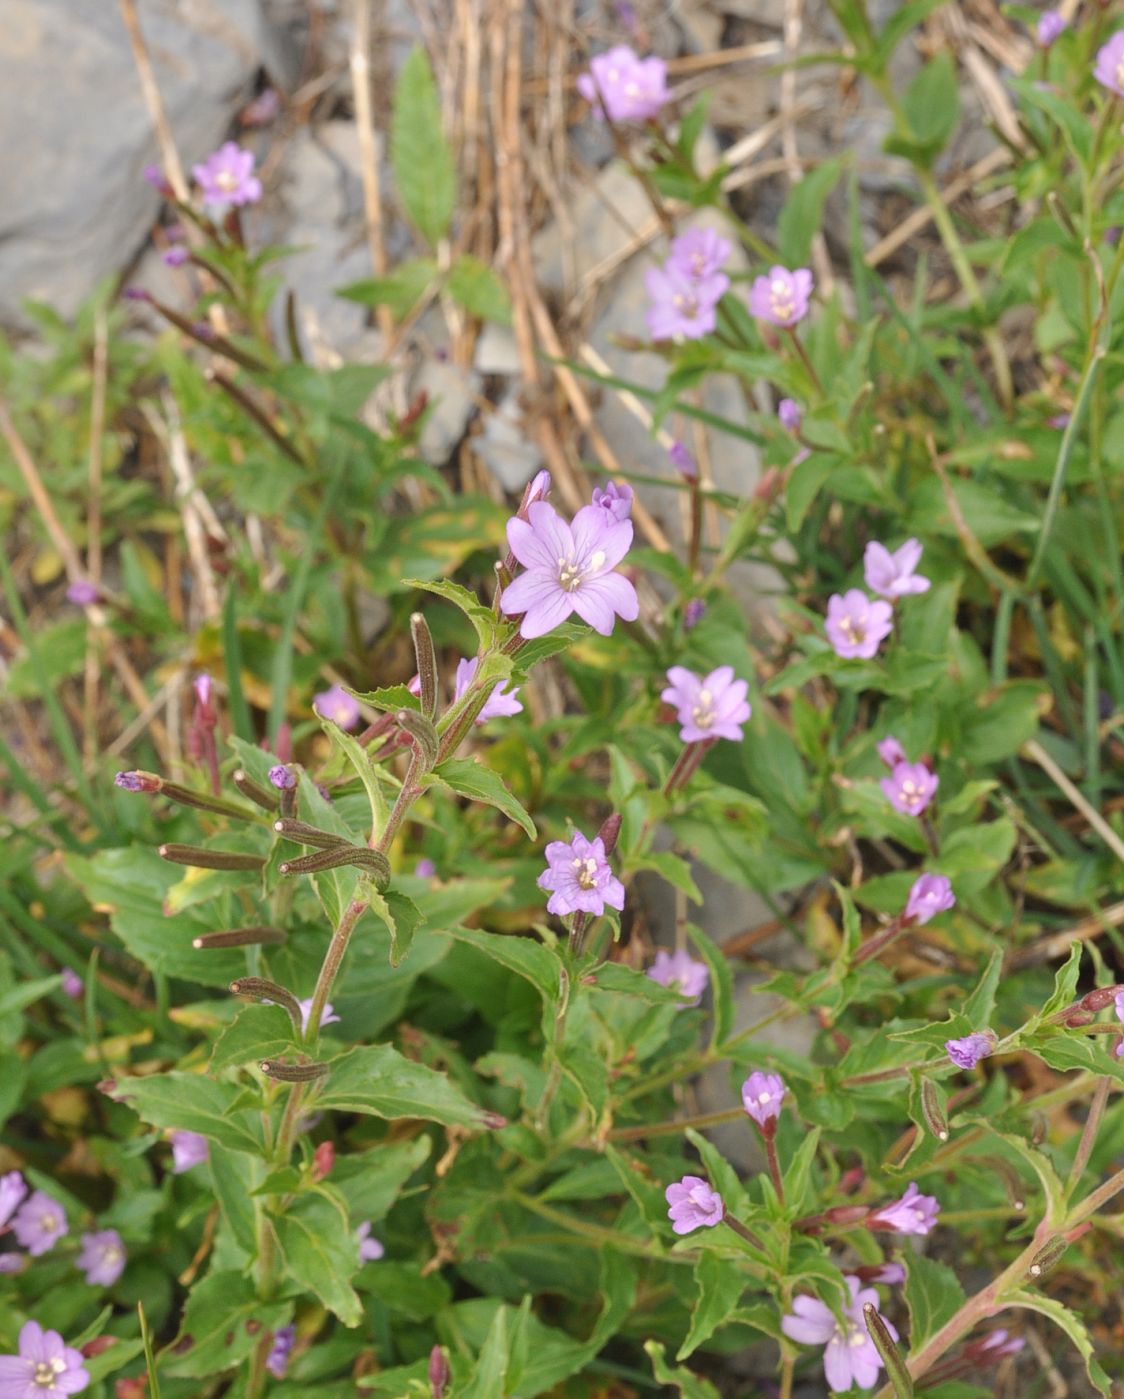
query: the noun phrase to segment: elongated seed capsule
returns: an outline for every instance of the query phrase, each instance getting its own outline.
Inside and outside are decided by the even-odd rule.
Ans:
[[[370,871],[374,877],[376,883],[384,887],[389,883],[391,870],[386,857],[379,852],[356,846],[344,846],[280,863],[279,872],[285,875],[292,874],[315,873],[325,870],[349,865]]]
[[[924,1077],[921,1084],[920,1094],[922,1113],[929,1129],[939,1141],[944,1142],[950,1137],[947,1119],[939,1090],[933,1080]]]
[[[298,1033],[303,1033],[303,1017],[301,1008],[295,996],[286,988],[277,983],[264,978],[252,977],[244,977],[232,981],[229,986],[231,993],[237,996],[281,1005],[288,1013]]]
[[[200,949],[221,948],[252,945],[280,944],[285,942],[287,935],[283,930],[266,926],[249,926],[240,928],[203,934],[193,939],[193,947]]]
[[[259,1065],[261,1072],[277,1080],[289,1082],[309,1082],[325,1076],[328,1072],[328,1065],[323,1063],[309,1063],[301,1065],[289,1064],[272,1060],[262,1060]]]
[[[399,710],[395,717],[397,724],[411,737],[426,772],[437,763],[439,742],[437,732],[431,720],[421,713],[411,710]]]
[[[420,696],[423,714],[431,721],[435,718],[437,710],[437,670],[434,646],[429,627],[423,615],[416,612],[410,616],[410,626],[420,684]]]
[[[321,849],[333,849],[347,847],[351,844],[345,838],[322,830],[305,822],[282,817],[273,823],[274,831],[298,843]]]
[[[915,1393],[913,1383],[905,1363],[885,1323],[872,1303],[864,1303],[862,1311],[868,1333],[884,1363],[896,1399],[912,1399]]]
[[[265,788],[252,779],[243,769],[237,769],[232,776],[233,782],[244,795],[260,807],[268,811],[276,811],[280,803],[279,793],[275,790]]]
[[[1069,1246],[1069,1242],[1064,1235],[1057,1235],[1052,1238],[1039,1250],[1030,1263],[1027,1274],[1029,1279],[1037,1281],[1046,1276],[1058,1262]]]
[[[175,783],[164,781],[161,788],[162,795],[178,804],[243,820],[254,819],[255,814],[249,809],[237,803],[194,790]]]
[[[167,843],[159,847],[159,855],[170,862],[200,868],[223,870],[260,870],[265,864],[264,857],[248,853],[207,849],[178,843]]]

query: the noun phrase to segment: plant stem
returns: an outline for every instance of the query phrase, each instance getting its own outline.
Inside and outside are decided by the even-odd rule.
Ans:
[[[333,935],[323,961],[314,991],[308,1016],[306,1036],[309,1048],[314,1048],[319,1035],[320,1020],[348,946],[354,927],[367,906],[367,899],[355,896],[345,910]],[[279,1133],[279,1153],[283,1139]]]
[[[770,1174],[780,1205],[785,1207],[785,1199],[782,1176],[779,1164],[774,1135],[765,1135],[765,1142],[768,1165]]]
[[[1110,1076],[1104,1075],[1099,1080],[1084,1124],[1080,1141],[1071,1169],[1066,1188],[1067,1198],[1077,1188],[1092,1151],[1103,1115],[1112,1081]]]

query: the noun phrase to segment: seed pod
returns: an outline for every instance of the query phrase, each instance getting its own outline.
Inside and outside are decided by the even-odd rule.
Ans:
[[[197,949],[224,948],[237,946],[279,944],[286,942],[287,935],[283,930],[266,926],[249,926],[240,928],[203,934],[193,939],[192,945]]]
[[[867,1330],[886,1367],[888,1377],[897,1399],[913,1399],[914,1391],[913,1383],[905,1363],[885,1323],[875,1307],[870,1302],[863,1305],[863,1316]]]
[[[297,843],[320,849],[333,849],[350,846],[345,838],[322,830],[305,822],[282,817],[273,823],[273,831]]]
[[[263,978],[253,977],[243,977],[231,982],[229,988],[233,995],[279,1005],[286,1009],[298,1034],[303,1034],[303,1015],[298,1001],[292,993],[277,983]]]
[[[1069,1242],[1064,1235],[1057,1235],[1052,1238],[1036,1253],[1029,1266],[1027,1275],[1029,1280],[1038,1281],[1045,1277],[1056,1265],[1069,1246]]]
[[[928,1128],[939,1141],[946,1142],[949,1138],[949,1128],[940,1092],[933,1080],[925,1077],[921,1082],[920,1097],[922,1114]]]
[[[254,813],[249,809],[219,797],[196,791],[175,783],[164,782],[161,789],[162,795],[181,805],[243,820],[253,819]]]
[[[389,885],[391,872],[389,863],[382,853],[364,847],[345,845],[338,848],[320,851],[311,855],[284,862],[279,867],[279,872],[284,875],[320,872],[324,870],[350,865],[367,871],[380,891]]]
[[[621,814],[614,812],[603,822],[598,832],[598,837],[602,840],[606,857],[612,854],[618,841],[623,819]]]
[[[242,769],[238,769],[233,773],[232,780],[241,793],[257,805],[267,811],[277,811],[279,804],[279,795],[276,790],[263,787],[256,782]]]
[[[259,1063],[259,1070],[269,1077],[282,1081],[293,1083],[314,1081],[327,1075],[329,1066],[324,1063],[289,1064],[273,1060],[264,1060]]]
[[[399,710],[395,716],[396,723],[406,732],[412,741],[422,762],[423,770],[428,771],[437,763],[439,741],[437,732],[431,720],[423,714],[412,710]]]
[[[420,695],[423,714],[431,721],[435,718],[437,710],[437,672],[435,652],[431,633],[423,614],[416,612],[410,616],[410,626],[420,684]]]
[[[200,868],[222,870],[260,870],[265,864],[264,857],[248,853],[207,849],[178,843],[168,843],[160,846],[158,852],[161,857],[173,863]]]

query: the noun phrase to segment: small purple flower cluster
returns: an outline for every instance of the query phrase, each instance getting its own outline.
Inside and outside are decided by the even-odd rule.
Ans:
[[[37,1258],[51,1250],[59,1240],[70,1232],[65,1206],[44,1191],[30,1188],[19,1171],[11,1171],[0,1177],[0,1235],[10,1230],[20,1248],[31,1258]],[[90,1286],[112,1286],[122,1274],[127,1260],[127,1254],[120,1234],[113,1228],[80,1235],[80,1249],[75,1261]],[[0,1272],[13,1272],[22,1266],[22,1256],[16,1253],[0,1254]]]
[[[792,271],[775,264],[767,274],[757,276],[752,284],[749,296],[749,309],[754,317],[779,328],[791,329],[807,315],[814,284],[813,274],[808,268],[799,268]]]
[[[581,74],[577,80],[578,91],[589,102],[600,117],[619,123],[646,122],[654,119],[669,99],[666,63],[656,55],[642,59],[627,45],[618,45],[591,60],[589,72]]]
[[[923,549],[918,540],[911,538],[893,552],[877,541],[868,542],[864,556],[864,576],[867,587],[880,598],[874,601],[860,589],[853,588],[829,598],[825,628],[828,640],[841,658],[872,659],[893,627],[893,611],[890,603],[881,599],[892,599],[925,592],[931,585],[929,579],[915,573]]]
[[[717,324],[717,306],[730,285],[730,279],[722,269],[731,252],[731,244],[710,228],[694,228],[671,240],[671,255],[662,266],[649,268],[644,277],[651,303],[645,315],[649,332],[655,341],[695,340],[713,332]]]
[[[20,1328],[17,1354],[0,1355],[0,1399],[40,1399],[45,1396],[78,1394],[90,1384],[90,1373],[84,1367],[84,1358],[80,1351],[66,1345],[61,1335],[54,1330],[46,1330],[33,1320],[29,1320]]]
[[[846,1392],[854,1385],[868,1389],[876,1385],[882,1365],[881,1356],[867,1329],[863,1307],[872,1306],[877,1310],[880,1298],[874,1288],[862,1288],[860,1279],[853,1275],[845,1275],[851,1301],[845,1305],[840,1318],[824,1303],[809,1295],[801,1294],[792,1299],[792,1312],[782,1317],[781,1326],[785,1335],[801,1344],[824,1346],[824,1374],[831,1391]],[[899,1334],[891,1322],[882,1317],[882,1323],[896,1342]]]

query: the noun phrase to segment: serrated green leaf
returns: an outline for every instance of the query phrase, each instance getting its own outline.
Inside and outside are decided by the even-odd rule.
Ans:
[[[244,1007],[216,1041],[209,1064],[210,1072],[216,1072],[231,1065],[242,1065],[268,1058],[278,1057],[298,1049],[292,1021],[287,1011],[278,1006],[265,1004],[257,1004]]]
[[[537,831],[533,821],[522,805],[507,788],[499,774],[476,758],[449,758],[437,765],[425,778],[427,785],[439,785],[466,798],[493,806],[522,828],[532,842],[537,839]]]
[[[408,1118],[478,1128],[488,1125],[485,1112],[465,1096],[446,1075],[406,1058],[390,1045],[358,1047],[331,1061],[327,1078],[317,1100],[319,1107],[368,1114],[389,1120]]]
[[[1070,1339],[1083,1359],[1090,1382],[1105,1399],[1109,1399],[1113,1392],[1112,1383],[1096,1358],[1094,1348],[1084,1321],[1060,1302],[1042,1294],[1025,1290],[1017,1290],[1003,1295],[1001,1302],[1008,1306],[1020,1307],[1037,1312],[1053,1321]]]
[[[493,645],[501,625],[492,610],[483,604],[477,594],[459,584],[444,578],[432,580],[409,578],[403,580],[403,586],[428,592],[451,602],[465,615],[475,628],[482,651],[488,651]]]
[[[558,955],[540,943],[528,938],[498,934],[462,927],[452,927],[448,931],[455,940],[471,946],[532,983],[552,1006],[558,1001],[561,987],[560,965]]]
[[[296,1198],[283,1213],[271,1217],[287,1275],[313,1294],[347,1326],[357,1326],[363,1317],[362,1305],[350,1282],[360,1265],[357,1239],[351,1230],[343,1210],[323,1195],[310,1193]]]
[[[745,1289],[746,1279],[744,1265],[741,1260],[726,1258],[712,1252],[703,1252],[694,1267],[697,1292],[692,1311],[689,1331],[676,1356],[676,1361],[683,1361],[709,1339],[719,1327],[725,1323],[736,1308]]]
[[[383,894],[371,887],[367,895],[368,903],[374,915],[386,926],[391,938],[390,962],[395,968],[407,957],[418,927],[423,925],[423,917],[417,906],[410,898],[398,891],[392,889]]]
[[[718,1399],[718,1392],[712,1384],[682,1367],[673,1367],[668,1365],[665,1359],[665,1347],[663,1343],[653,1340],[648,1340],[643,1347],[651,1360],[655,1379],[662,1385],[672,1385],[686,1399]]]
[[[447,293],[474,316],[508,326],[512,318],[510,299],[503,283],[487,265],[471,254],[463,253],[453,262],[446,284]]]
[[[394,92],[390,149],[397,191],[411,221],[433,248],[447,235],[455,205],[456,184],[453,160],[443,132],[442,113],[435,80],[424,48],[419,45],[413,49],[402,66]]]
[[[160,1373],[169,1378],[189,1378],[208,1379],[242,1362],[252,1351],[265,1328],[275,1328],[286,1320],[291,1310],[291,1302],[262,1302],[252,1280],[235,1271],[211,1272],[191,1289],[187,1302],[178,1337],[160,1356]]]
[[[942,1263],[919,1254],[911,1254],[907,1261],[907,1278],[904,1291],[911,1317],[910,1354],[916,1354],[930,1338],[950,1319],[966,1300],[962,1286],[952,1269]]]
[[[260,1114],[233,1106],[240,1099],[240,1091],[232,1084],[216,1082],[199,1074],[184,1071],[116,1079],[106,1091],[110,1097],[129,1106],[148,1124],[166,1130],[182,1129],[197,1132],[235,1151],[261,1155],[265,1149],[261,1134]]]
[[[432,258],[419,258],[403,261],[384,277],[364,279],[338,289],[336,294],[346,299],[370,306],[387,305],[396,321],[404,319],[422,299],[436,280],[438,273],[437,263]]]

